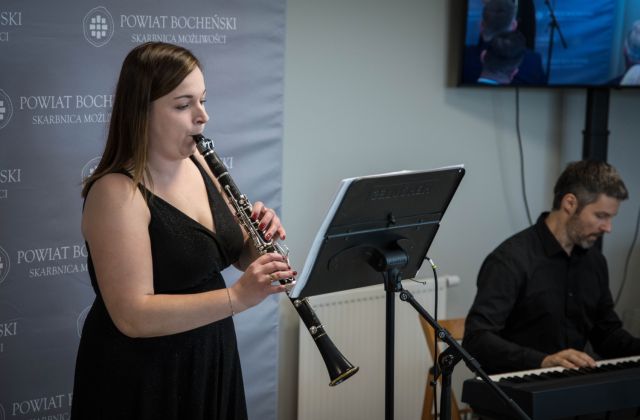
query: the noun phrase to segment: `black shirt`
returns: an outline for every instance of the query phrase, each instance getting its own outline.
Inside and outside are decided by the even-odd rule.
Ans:
[[[463,345],[470,354],[478,360],[487,373],[496,373],[539,368],[545,356],[569,348],[583,351],[587,342],[591,343],[594,351],[604,359],[640,354],[640,339],[634,338],[622,328],[622,324],[615,312],[609,286],[607,265],[604,257],[596,247],[584,249],[576,245],[568,256],[545,223],[548,213],[543,213],[535,224],[506,240],[486,258],[479,272],[476,297],[467,317]]]

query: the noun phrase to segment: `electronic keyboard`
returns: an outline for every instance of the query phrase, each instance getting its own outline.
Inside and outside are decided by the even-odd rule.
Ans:
[[[593,368],[567,369],[560,367],[522,371],[489,376],[491,379],[533,419],[549,419],[567,417],[640,407],[640,355],[626,358],[604,360],[596,362],[597,366]],[[467,403],[479,414],[500,419],[517,418],[499,396],[481,379],[476,378],[464,381],[461,400]]]

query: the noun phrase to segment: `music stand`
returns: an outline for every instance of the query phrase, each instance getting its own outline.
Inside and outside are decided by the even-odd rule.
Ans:
[[[429,171],[406,171],[348,179],[344,180],[331,208],[318,234],[295,286],[290,295],[294,298],[310,296],[368,286],[380,283],[380,269],[370,264],[361,264],[377,257],[371,253],[375,250],[384,253],[393,249],[401,249],[407,254],[408,260],[402,271],[402,279],[413,278],[421,266],[436,233],[443,214],[464,174],[462,165]]]
[[[395,293],[400,291],[400,300],[409,302],[432,326],[440,339],[450,345],[438,360],[443,376],[442,419],[450,418],[450,376],[456,363],[462,358],[471,369],[484,379],[490,381],[479,365],[417,302],[410,293],[402,288],[401,280],[415,277],[439,228],[439,224],[465,172],[462,165],[433,170],[421,171],[407,171],[349,179],[343,181],[329,213],[325,219],[295,286],[290,293],[290,298],[305,297],[384,283],[386,294],[385,381],[385,419],[393,420],[394,378]],[[508,397],[494,384],[495,391]]]

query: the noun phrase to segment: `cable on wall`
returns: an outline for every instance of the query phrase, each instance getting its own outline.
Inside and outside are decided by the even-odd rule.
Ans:
[[[618,305],[620,299],[628,277],[628,271],[632,254],[637,240],[640,227],[640,209],[639,207],[636,223],[634,236],[631,244],[625,261],[623,279],[614,302],[614,306]]]
[[[524,163],[524,157],[522,140],[520,128],[520,104],[519,89],[516,85],[515,90],[515,97],[516,119],[516,130],[519,148],[520,163],[521,177],[521,186],[523,199],[526,212],[527,218],[529,225],[533,224],[528,203],[526,189],[526,185]]]

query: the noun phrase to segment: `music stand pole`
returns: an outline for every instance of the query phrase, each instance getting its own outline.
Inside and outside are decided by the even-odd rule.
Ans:
[[[385,338],[385,420],[393,420],[394,416],[394,371],[395,349],[395,300],[396,292],[402,288],[401,283],[401,270],[409,261],[407,254],[400,250],[395,251],[387,251],[378,255],[378,263],[376,267],[379,271],[383,271],[385,292],[386,292],[386,315]]]
[[[443,376],[441,396],[441,420],[450,420],[451,412],[451,375],[455,366],[460,360],[464,360],[469,369],[482,379],[485,382],[504,400],[521,419],[526,420],[530,420],[529,416],[509,397],[494,383],[482,369],[479,363],[455,340],[451,336],[446,329],[442,328],[428,312],[418,303],[410,292],[402,288],[400,283],[400,300],[407,302],[433,327],[437,334],[438,338],[450,346],[438,357],[439,370]]]

